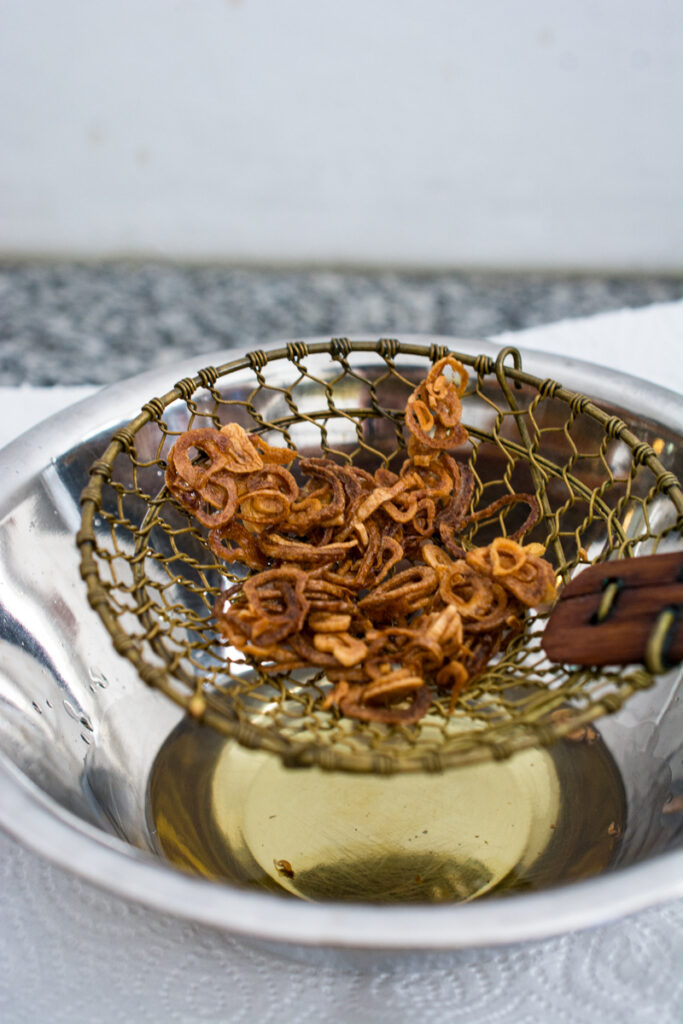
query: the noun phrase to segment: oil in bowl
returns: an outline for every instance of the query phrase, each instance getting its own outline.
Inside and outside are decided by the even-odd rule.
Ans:
[[[626,804],[622,781],[609,751],[594,728],[584,729],[572,739],[518,753],[506,761],[463,767],[441,774],[403,774],[384,777],[286,768],[271,754],[247,750],[189,719],[179,725],[159,751],[150,780],[149,813],[160,854],[178,867],[209,878],[307,900],[382,903],[460,902],[512,891],[532,891],[598,874],[610,868],[625,826]]]

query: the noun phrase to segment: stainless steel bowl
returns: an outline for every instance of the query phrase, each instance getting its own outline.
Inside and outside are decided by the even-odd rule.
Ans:
[[[37,426],[0,453],[3,486],[0,529],[0,822],[15,837],[65,868],[121,896],[295,953],[312,946],[339,950],[432,951],[512,943],[597,924],[683,894],[683,814],[679,808],[683,787],[681,669],[672,670],[649,690],[636,696],[617,714],[600,722],[600,734],[618,769],[626,798],[626,827],[610,870],[590,879],[537,891],[459,904],[394,906],[298,901],[193,876],[170,865],[159,854],[149,807],[149,779],[160,749],[183,717],[179,710],[143,684],[131,666],[115,653],[108,635],[87,602],[74,537],[79,525],[78,499],[90,465],[111,433],[134,416],[143,402],[199,368],[195,360],[142,376],[112,387]],[[681,477],[681,400],[677,395],[616,372],[574,360],[525,352],[525,368],[541,377],[551,377],[595,399],[652,442],[662,433],[668,440],[661,461]],[[496,347],[479,342],[419,337],[411,340],[495,355]],[[235,356],[234,352],[207,355],[206,362],[217,364]]]

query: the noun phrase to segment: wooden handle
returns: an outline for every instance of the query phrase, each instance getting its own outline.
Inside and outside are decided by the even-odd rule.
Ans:
[[[653,673],[662,672],[683,658],[683,551],[674,553],[601,563],[583,571],[564,588],[543,634],[542,645],[550,661],[582,665],[612,665],[642,663]]]

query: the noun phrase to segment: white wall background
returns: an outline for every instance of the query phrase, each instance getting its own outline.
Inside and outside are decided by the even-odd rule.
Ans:
[[[422,266],[455,266],[664,269],[681,265],[683,230],[683,6],[679,0],[169,0],[0,0],[0,252],[12,254],[154,255],[258,261],[324,261]]]

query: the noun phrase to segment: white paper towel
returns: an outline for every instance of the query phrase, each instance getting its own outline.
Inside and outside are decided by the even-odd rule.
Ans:
[[[683,980],[679,969],[683,954],[683,902],[677,902],[598,929],[498,951],[464,953],[430,968],[400,972],[348,970],[293,964],[255,950],[242,941],[147,910],[99,891],[57,868],[0,832],[0,879],[3,895],[0,922],[0,1020],[9,1024],[113,1024],[172,1022],[179,1024],[336,1024],[352,1020],[354,1024],[442,1024],[508,1024],[581,1024],[598,1019],[601,1024],[678,1024],[683,1020]],[[576,356],[635,373],[683,393],[683,302],[571,321],[501,337],[500,341]],[[90,392],[80,389],[2,389],[4,420],[14,434],[29,426],[28,413],[46,415]]]

